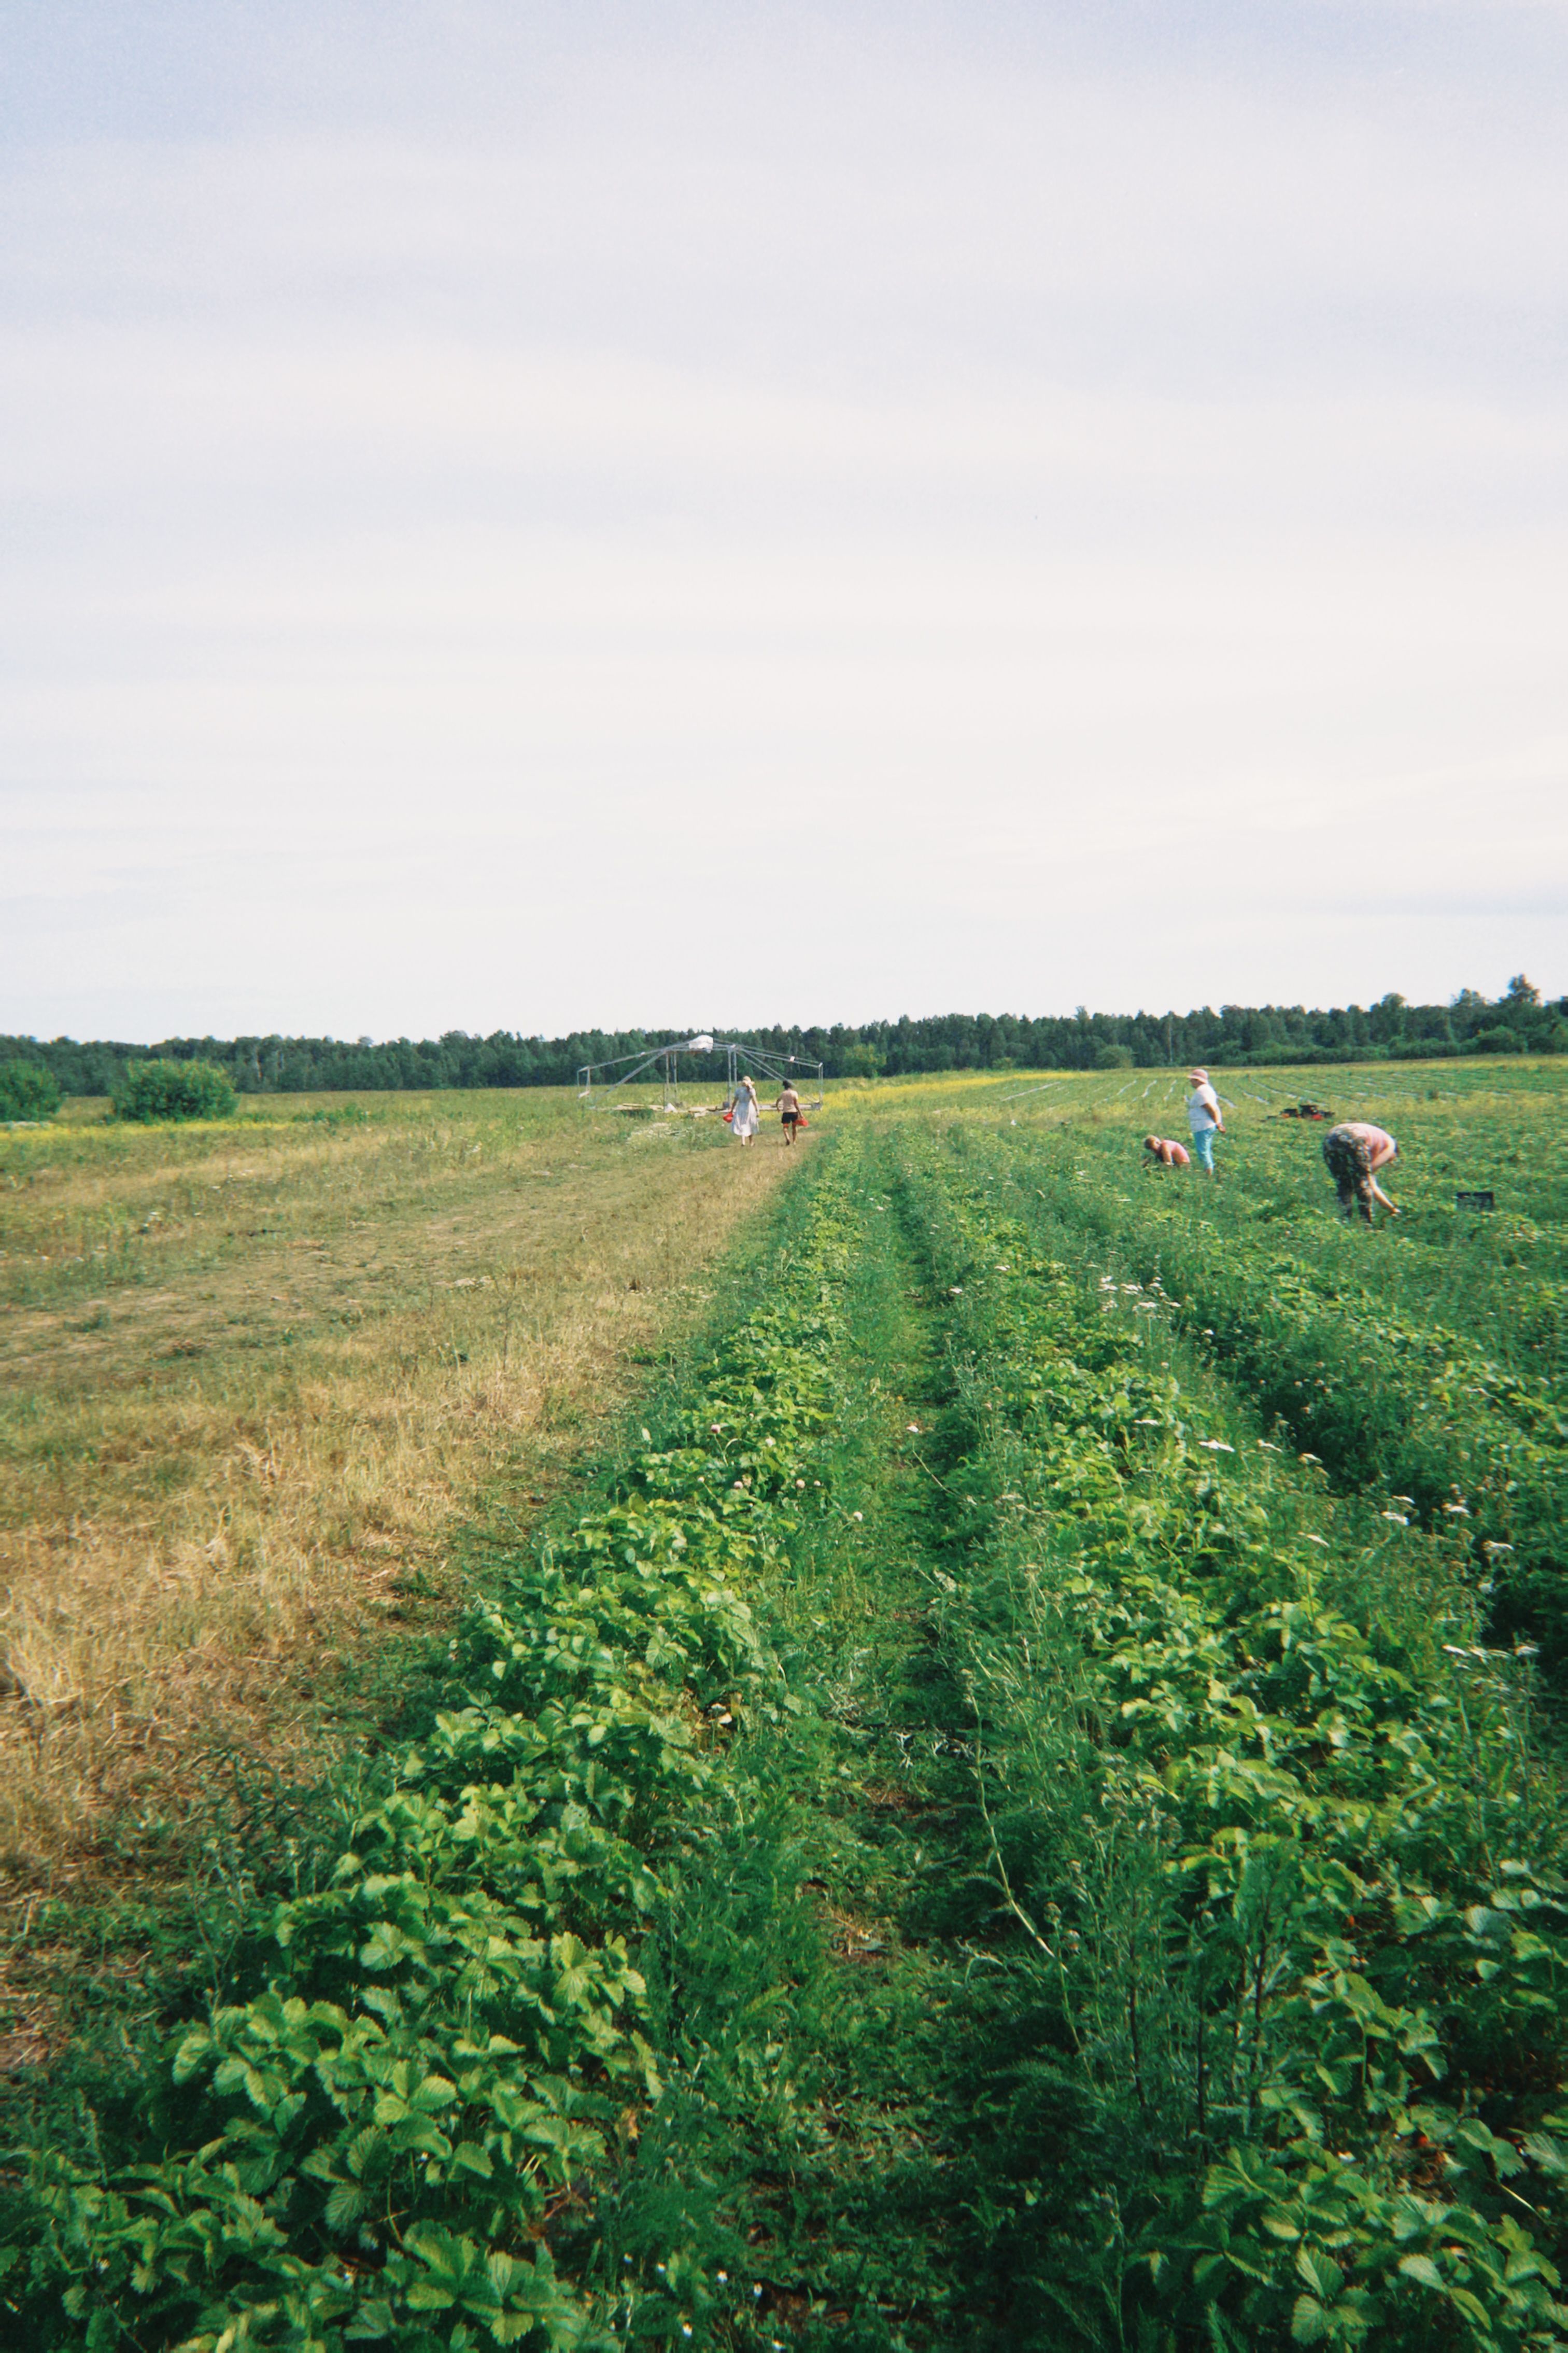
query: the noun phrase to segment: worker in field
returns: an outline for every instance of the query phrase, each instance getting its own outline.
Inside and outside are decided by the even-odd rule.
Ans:
[[[1144,1148],[1161,1166],[1188,1167],[1191,1164],[1191,1155],[1186,1147],[1175,1140],[1163,1138],[1151,1134],[1144,1137]]]
[[[781,1114],[784,1136],[786,1145],[793,1146],[803,1116],[799,1096],[792,1082],[784,1080],[775,1107]]]
[[[742,1075],[732,1106],[731,1124],[732,1136],[743,1145],[750,1146],[757,1132],[760,1119],[760,1107],[754,1082],[749,1075]]]
[[[1396,1142],[1384,1129],[1367,1122],[1343,1122],[1332,1127],[1322,1141],[1323,1156],[1336,1185],[1340,1211],[1348,1219],[1358,1214],[1370,1227],[1373,1222],[1373,1203],[1381,1204],[1392,1216],[1400,1212],[1376,1181],[1376,1171],[1392,1164],[1399,1153]]]
[[[1193,1153],[1201,1173],[1212,1178],[1215,1175],[1213,1150],[1215,1135],[1224,1133],[1223,1113],[1205,1068],[1196,1067],[1188,1073],[1193,1091],[1186,1100],[1186,1109],[1193,1143]]]

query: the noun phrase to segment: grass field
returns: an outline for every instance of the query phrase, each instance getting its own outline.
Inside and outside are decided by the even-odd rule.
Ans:
[[[708,1339],[648,1376],[627,1433],[556,1489],[532,1538],[495,1512],[432,1697],[327,1776],[300,1836],[266,1854],[205,1963],[128,2042],[96,2031],[34,2089],[30,2157],[4,2183],[0,2295],[28,2347],[552,2348],[652,2344],[942,2353],[1057,2346],[1163,2353],[1310,2344],[1481,2353],[1568,2345],[1568,1757],[1564,1757],[1563,1266],[1563,1075],[1528,1065],[1218,1079],[1228,1126],[1218,1182],[1140,1166],[1144,1130],[1180,1131],[1179,1098],[1163,1074],[902,1082],[841,1090],[794,1183],[761,1198],[704,1304]],[[1339,1223],[1314,1130],[1275,1114],[1308,1094],[1397,1134],[1399,1222],[1368,1232]],[[500,1453],[484,1470],[494,1503],[529,1469]],[[710,1156],[718,1183],[762,1186],[735,1154]],[[1453,1193],[1484,1187],[1497,1210],[1461,1214]]]
[[[0,1702],[0,1849],[19,1903],[101,1855],[168,1841],[191,1795],[226,1748],[296,1751],[374,1630],[449,1594],[452,1524],[504,1479],[510,1510],[524,1519],[637,1377],[638,1361],[708,1303],[701,1272],[783,1171],[778,1151],[729,1151],[711,1131],[583,1116],[568,1093],[296,1099],[226,1125],[144,1130],[104,1124],[101,1105],[78,1105],[49,1128],[0,1134],[0,1583],[5,1701]]]

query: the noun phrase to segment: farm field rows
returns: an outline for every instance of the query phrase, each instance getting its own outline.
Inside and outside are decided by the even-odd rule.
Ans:
[[[1402,1214],[1372,1240],[1337,1219],[1318,1145],[1322,1126],[1281,1119],[1277,1107],[1306,1094],[1270,1073],[1267,1097],[1255,1072],[1231,1078],[1220,1177],[1214,1185],[1142,1164],[1127,1115],[1127,1083],[1078,1082],[1078,1098],[1030,1116],[1039,1096],[1000,1091],[1021,1207],[1079,1267],[1110,1265],[1163,1291],[1170,1312],[1341,1485],[1381,1490],[1428,1526],[1450,1521],[1495,1588],[1493,1629],[1540,1642],[1552,1668],[1566,1644],[1560,1572],[1568,1546],[1561,1455],[1568,1413],[1568,1139],[1559,1126],[1563,1091],[1552,1066],[1502,1082],[1476,1071],[1422,1085],[1353,1073],[1331,1099],[1337,1115],[1375,1117],[1403,1139],[1392,1180]],[[1456,1195],[1480,1188],[1496,1198],[1490,1214],[1457,1208]],[[1132,1092],[1142,1100],[1151,1082],[1139,1073]]]
[[[1140,1170],[1133,1074],[1057,1082],[1044,1101],[997,1081],[847,1091],[830,1133],[766,1210],[765,1282],[722,1288],[737,1308],[531,1543],[498,1527],[432,1704],[378,1757],[357,1757],[324,1787],[309,1838],[261,1870],[203,2004],[129,2056],[86,2052],[67,2091],[42,2094],[30,2179],[13,2179],[1,2288],[34,2345],[411,2347],[680,2345],[901,2348],[1518,2347],[1563,2344],[1565,1793],[1553,1577],[1561,1574],[1563,1397],[1552,1327],[1519,1336],[1562,1271],[1563,1204],[1550,1077],[1447,1072],[1399,1110],[1407,1221],[1373,1236],[1340,1228],[1312,1136],[1238,1102],[1221,1182]],[[1454,1215],[1452,1190],[1488,1183],[1501,1205],[1487,1225]]]

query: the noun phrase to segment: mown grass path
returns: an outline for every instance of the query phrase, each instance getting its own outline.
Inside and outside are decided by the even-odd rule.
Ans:
[[[95,1937],[87,1905],[161,1894],[194,1862],[228,1757],[288,1774],[321,1769],[383,1641],[462,1601],[452,1567],[457,1532],[504,1484],[515,1520],[608,1438],[650,1355],[712,1315],[705,1277],[796,1162],[779,1146],[733,1151],[712,1121],[677,1128],[585,1116],[569,1090],[314,1103],[188,1129],[77,1124],[0,1135],[0,1937],[23,1927],[41,1962],[16,1955],[18,1982],[37,1995],[6,2016],[5,1957],[0,1955],[0,2067],[57,2040],[47,1989],[71,1975],[70,1944]]]

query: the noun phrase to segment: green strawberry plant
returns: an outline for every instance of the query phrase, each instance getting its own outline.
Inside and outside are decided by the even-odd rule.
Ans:
[[[1556,2263],[1566,2221],[1558,2105],[1568,2059],[1568,1888],[1534,1831],[1526,1780],[1513,1770],[1507,1698],[1474,1649],[1401,1637],[1334,1569],[1351,1530],[1288,1458],[1203,1437],[1195,1401],[1148,1354],[1130,1316],[1044,1257],[980,1173],[934,1148],[907,1154],[910,1209],[924,1228],[933,1285],[952,1301],[951,1363],[969,1435],[963,1482],[999,1497],[993,1548],[944,1605],[974,1705],[976,1766],[995,1880],[1026,1934],[1016,1966],[1037,1984],[1041,2054],[1010,2058],[996,2093],[1027,2150],[1025,2117],[1057,2116],[1058,2152],[1011,2211],[1018,2274],[1057,2300],[1076,2263],[1100,2281],[1114,2252],[1117,2327],[1140,2343],[1526,2347],[1568,2337]],[[1058,2111],[1065,2096],[1100,2174],[1093,2195],[1070,2192]],[[1097,2220],[1110,2200],[1120,2220],[1110,2242]],[[1052,2217],[1047,2246],[1027,2210]]]

